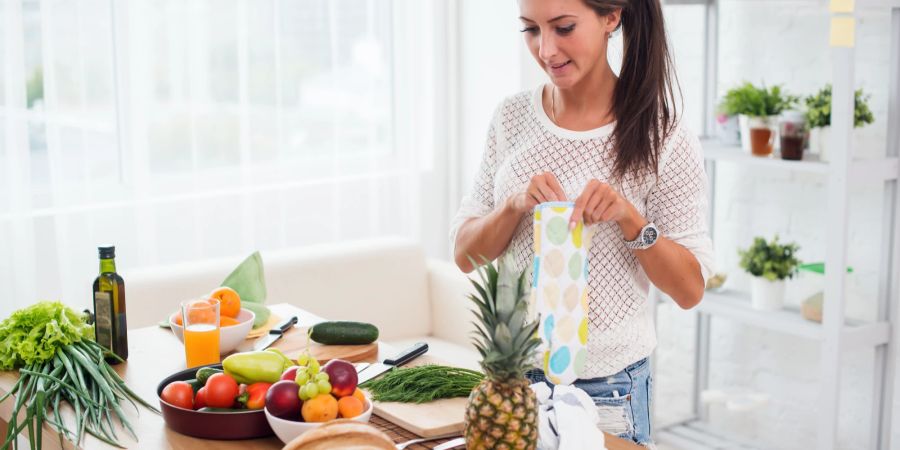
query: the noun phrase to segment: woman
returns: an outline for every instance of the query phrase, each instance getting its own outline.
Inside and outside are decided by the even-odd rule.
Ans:
[[[595,399],[603,430],[651,447],[650,426],[651,379],[647,359],[656,345],[655,329],[647,302],[650,281],[686,310],[698,304],[712,267],[712,249],[705,222],[707,210],[707,187],[699,141],[676,121],[673,80],[660,0],[519,0],[524,39],[539,66],[549,75],[551,83],[505,99],[495,112],[479,172],[454,221],[451,234],[457,266],[469,273],[473,268],[467,256],[480,255],[492,260],[508,252],[520,270],[529,268],[533,260],[532,209],[542,202],[575,200],[571,228],[580,220],[596,228],[589,254],[591,262],[588,276],[589,300],[588,378],[574,382]],[[621,27],[624,40],[622,69],[617,77],[606,60],[610,34]],[[528,373],[532,381],[546,381],[543,372],[538,368]]]

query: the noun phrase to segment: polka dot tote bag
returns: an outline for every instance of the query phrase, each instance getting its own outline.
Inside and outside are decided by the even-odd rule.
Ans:
[[[587,274],[589,265],[587,259],[593,227],[584,227],[581,220],[573,230],[569,231],[569,220],[574,207],[573,202],[551,202],[538,205],[534,213],[534,250],[535,254],[532,292],[533,302],[532,306],[537,313],[540,321],[538,330],[542,343],[543,369],[548,379],[555,384],[570,384],[583,375],[587,353],[588,321],[588,299]]]

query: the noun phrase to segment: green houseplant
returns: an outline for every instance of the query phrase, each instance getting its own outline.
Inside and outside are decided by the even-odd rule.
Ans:
[[[753,242],[749,248],[738,251],[740,258],[740,267],[752,276],[751,287],[751,300],[754,308],[765,310],[776,310],[782,308],[784,295],[784,280],[793,277],[800,263],[796,256],[799,246],[794,243],[780,244],[779,239],[776,235],[770,242],[761,237],[755,237]]]
[[[821,160],[827,160],[827,145],[830,135],[832,94],[832,84],[828,84],[816,93],[805,98],[807,123],[811,129],[810,142],[810,148],[818,153]],[[874,116],[868,104],[871,96],[864,93],[863,89],[857,89],[854,93],[854,128],[860,128],[874,122]]]
[[[742,150],[751,151],[758,156],[766,156],[771,154],[774,134],[775,117],[798,103],[799,98],[788,94],[779,85],[758,87],[748,81],[727,91],[720,104],[719,110],[726,115],[738,117]]]
[[[811,128],[821,128],[830,126],[831,122],[831,111],[832,89],[831,84],[828,84],[815,94],[805,98],[805,103],[807,108],[806,115],[807,122]],[[857,89],[854,94],[854,128],[859,128],[874,122],[874,116],[868,104],[871,96],[867,94],[861,89]]]
[[[727,91],[720,105],[721,112],[730,115],[745,115],[753,117],[763,117],[777,115],[797,104],[800,98],[787,94],[779,84],[768,88],[764,86],[758,87],[749,82],[745,82],[739,86]]]

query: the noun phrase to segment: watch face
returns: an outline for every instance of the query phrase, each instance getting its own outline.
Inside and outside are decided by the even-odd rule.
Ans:
[[[649,245],[655,242],[657,238],[657,230],[654,228],[647,228],[643,234],[642,239],[645,245]]]

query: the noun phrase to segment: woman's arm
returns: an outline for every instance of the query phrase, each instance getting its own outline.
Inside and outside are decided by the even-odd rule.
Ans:
[[[689,309],[697,305],[703,297],[704,282],[699,262],[695,256],[683,246],[661,235],[651,248],[643,250],[634,250],[635,255],[651,282],[668,295],[682,308]],[[601,222],[616,221],[627,241],[636,239],[641,230],[648,222],[629,201],[607,184],[596,180],[591,180],[575,203],[570,228],[574,227],[579,218],[589,225]]]
[[[509,244],[515,231],[524,215],[531,212],[537,204],[550,201],[561,201],[565,199],[565,193],[554,175],[549,172],[533,176],[525,191],[511,196],[498,208],[486,215],[469,219],[460,226],[456,236],[454,251],[454,258],[458,267],[468,274],[474,269],[470,257],[480,264],[483,260],[492,261],[502,254]]]
[[[478,263],[482,263],[482,258],[491,261],[497,258],[506,248],[511,240],[513,234],[520,221],[522,214],[512,208],[510,199],[505,204],[487,215],[469,219],[461,225],[457,234],[455,245],[454,256],[456,264],[463,272],[468,273],[475,268],[469,259],[470,257]]]
[[[655,244],[647,250],[634,250],[635,255],[651,282],[658,288],[667,294],[683,309],[690,309],[700,303],[704,292],[704,282],[698,260],[688,249],[664,236],[660,236]],[[629,203],[630,211],[618,224],[626,240],[634,240],[648,221]]]

